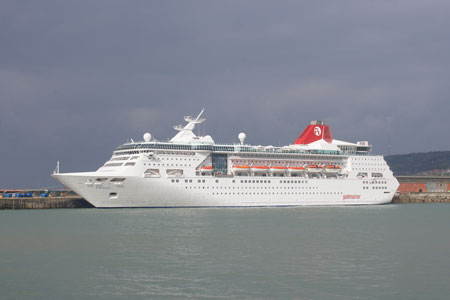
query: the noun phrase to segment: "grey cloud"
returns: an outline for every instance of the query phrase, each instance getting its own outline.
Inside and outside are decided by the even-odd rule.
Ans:
[[[182,122],[183,114],[195,114],[205,106],[207,120],[199,131],[212,135],[217,142],[233,142],[240,131],[245,131],[251,144],[291,144],[311,119],[322,119],[330,123],[335,138],[352,141],[369,139],[377,153],[387,154],[449,149],[449,141],[441,136],[450,125],[449,78],[450,52],[449,27],[450,3],[446,1],[240,1],[3,1],[0,5],[0,104],[1,111],[0,136],[3,146],[0,151],[2,159],[1,186],[48,186],[56,184],[48,175],[59,158],[64,171],[94,170],[106,160],[115,146],[130,138],[138,139],[148,130],[161,141],[174,135],[172,125]]]

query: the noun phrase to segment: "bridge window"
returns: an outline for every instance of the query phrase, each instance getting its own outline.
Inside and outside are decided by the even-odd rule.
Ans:
[[[115,178],[111,179],[111,182],[121,182],[125,181],[125,178]]]
[[[366,178],[368,177],[368,173],[364,172],[360,172],[357,174],[357,178],[362,179],[362,178]]]

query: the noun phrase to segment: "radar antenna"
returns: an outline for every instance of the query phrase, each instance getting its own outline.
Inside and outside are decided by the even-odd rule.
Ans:
[[[191,116],[186,116],[184,117],[185,121],[191,123],[195,124],[199,124],[205,121],[207,119],[205,118],[200,118],[204,111],[204,107],[195,119]]]
[[[197,137],[193,132],[194,129],[196,125],[201,123],[205,121],[207,119],[201,117],[205,109],[203,108],[199,114],[198,113],[197,117],[187,116],[184,117],[185,121],[188,122],[186,125],[178,125],[174,126],[175,130],[179,131],[177,135],[170,140],[172,142],[188,142],[192,140],[197,138]]]

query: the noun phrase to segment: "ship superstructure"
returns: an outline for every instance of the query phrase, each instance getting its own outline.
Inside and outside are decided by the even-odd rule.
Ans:
[[[267,146],[253,146],[245,143],[246,136],[243,132],[239,134],[240,144],[216,144],[210,136],[196,136],[193,131],[196,125],[205,121],[202,110],[197,117],[185,116],[186,126],[178,125],[173,128],[179,132],[168,142],[157,141],[148,133],[144,134],[144,140],[140,142],[129,142],[117,147],[108,161],[95,172],[65,173],[55,172],[52,176],[97,207],[194,207],[267,206],[332,205],[353,205],[390,203],[399,184],[383,157],[378,155],[371,155],[371,147],[367,141],[352,143],[340,141],[333,138],[330,127],[321,121],[312,121],[294,142],[293,144],[281,147]]]

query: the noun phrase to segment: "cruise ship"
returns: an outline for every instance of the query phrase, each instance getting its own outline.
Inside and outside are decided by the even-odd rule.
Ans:
[[[372,205],[390,203],[399,184],[382,155],[371,155],[371,145],[366,141],[351,143],[334,139],[329,126],[321,121],[312,121],[292,144],[280,147],[270,146],[253,146],[245,143],[246,133],[238,133],[239,143],[217,144],[210,135],[199,136],[194,133],[195,126],[205,121],[202,110],[197,117],[188,116],[184,118],[187,124],[173,127],[179,132],[171,139],[165,142],[154,139],[150,133],[144,133],[142,142],[131,141],[119,146],[114,150],[110,159],[95,172],[60,173],[58,169],[52,176],[96,207],[101,208],[144,207],[245,207],[343,205]]]

